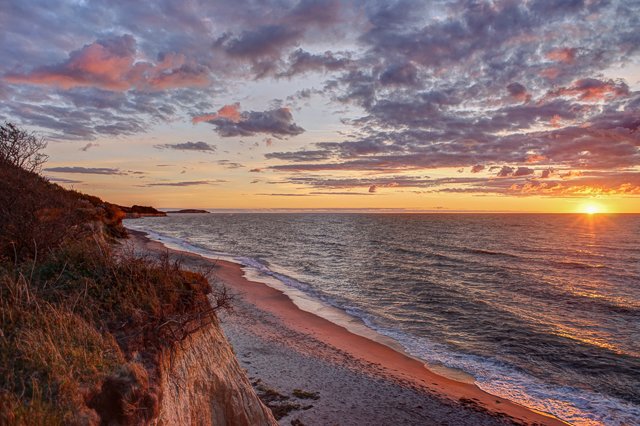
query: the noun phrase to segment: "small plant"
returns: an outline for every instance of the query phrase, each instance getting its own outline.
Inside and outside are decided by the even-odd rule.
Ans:
[[[317,400],[320,398],[319,393],[315,392],[310,392],[299,389],[294,389],[292,393],[294,396],[300,399],[308,399]]]

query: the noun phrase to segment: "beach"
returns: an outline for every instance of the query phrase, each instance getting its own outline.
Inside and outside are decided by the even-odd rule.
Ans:
[[[555,418],[535,412],[504,399],[486,393],[472,383],[452,380],[428,370],[422,362],[382,343],[352,333],[342,326],[300,309],[283,293],[262,283],[245,279],[241,265],[221,260],[213,260],[191,253],[168,249],[160,243],[152,241],[139,232],[133,231],[128,243],[140,254],[155,256],[168,251],[172,257],[179,258],[185,268],[199,270],[212,269],[213,284],[225,286],[233,296],[233,312],[221,316],[222,327],[249,379],[260,394],[285,413],[279,420],[280,424],[335,425],[449,424],[462,425],[521,424],[565,424]]]

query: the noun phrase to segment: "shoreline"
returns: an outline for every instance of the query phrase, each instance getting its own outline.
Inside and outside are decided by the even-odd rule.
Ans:
[[[223,326],[225,333],[234,335],[228,337],[236,347],[236,342],[260,329],[264,335],[271,335],[272,344],[295,346],[298,352],[310,352],[296,341],[286,341],[286,333],[294,333],[298,340],[308,340],[322,345],[323,350],[304,355],[334,364],[357,364],[355,370],[398,385],[417,393],[426,399],[433,399],[448,408],[441,413],[436,413],[435,418],[443,422],[460,415],[465,419],[469,417],[469,411],[475,411],[480,417],[486,416],[485,422],[479,419],[463,424],[491,424],[492,418],[496,424],[511,423],[561,425],[566,423],[545,413],[540,413],[506,399],[489,394],[471,382],[455,380],[428,369],[424,362],[408,354],[401,349],[353,332],[343,326],[301,308],[285,293],[265,283],[248,279],[242,265],[228,261],[211,259],[197,254],[167,247],[162,243],[149,239],[144,232],[129,229],[131,235],[130,240],[137,250],[147,254],[167,252],[188,261],[187,267],[212,267],[216,281],[225,285],[242,305],[245,314],[254,315],[263,321],[267,317],[276,324],[268,329],[254,323],[249,326],[233,316],[224,316]],[[254,337],[262,344],[266,341],[259,334]],[[457,410],[458,414],[452,414],[450,404]],[[250,367],[252,362],[247,360],[245,368]],[[256,347],[255,338],[249,346]],[[262,376],[258,368],[255,374]],[[310,416],[304,416],[307,422]]]

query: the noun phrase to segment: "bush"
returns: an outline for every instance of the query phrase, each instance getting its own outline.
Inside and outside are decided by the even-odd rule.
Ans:
[[[0,125],[0,163],[10,164],[30,172],[39,172],[42,166],[48,158],[42,151],[47,145],[46,141],[32,132],[27,131],[18,127],[11,123],[5,122],[5,125]]]
[[[134,256],[132,252],[114,251],[111,238],[126,235],[121,223],[124,213],[121,209],[98,198],[62,188],[33,173],[45,158],[37,153],[43,146],[41,141],[9,124],[0,127],[0,424],[145,424],[157,414],[159,396],[156,387],[158,359],[163,349],[179,344],[192,333],[216,321],[215,310],[229,306],[229,297],[224,289],[214,290],[212,306],[208,298],[212,288],[204,275],[182,270],[179,262],[170,260],[167,254],[157,261]],[[17,140],[26,141],[26,145],[15,148]]]

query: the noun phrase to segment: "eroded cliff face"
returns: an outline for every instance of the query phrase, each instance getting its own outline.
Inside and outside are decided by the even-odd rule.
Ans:
[[[160,384],[161,394],[159,415],[156,424],[160,426],[177,425],[278,425],[271,412],[262,404],[248,380],[218,324],[214,323],[190,335],[179,345],[162,353],[160,361]]]

